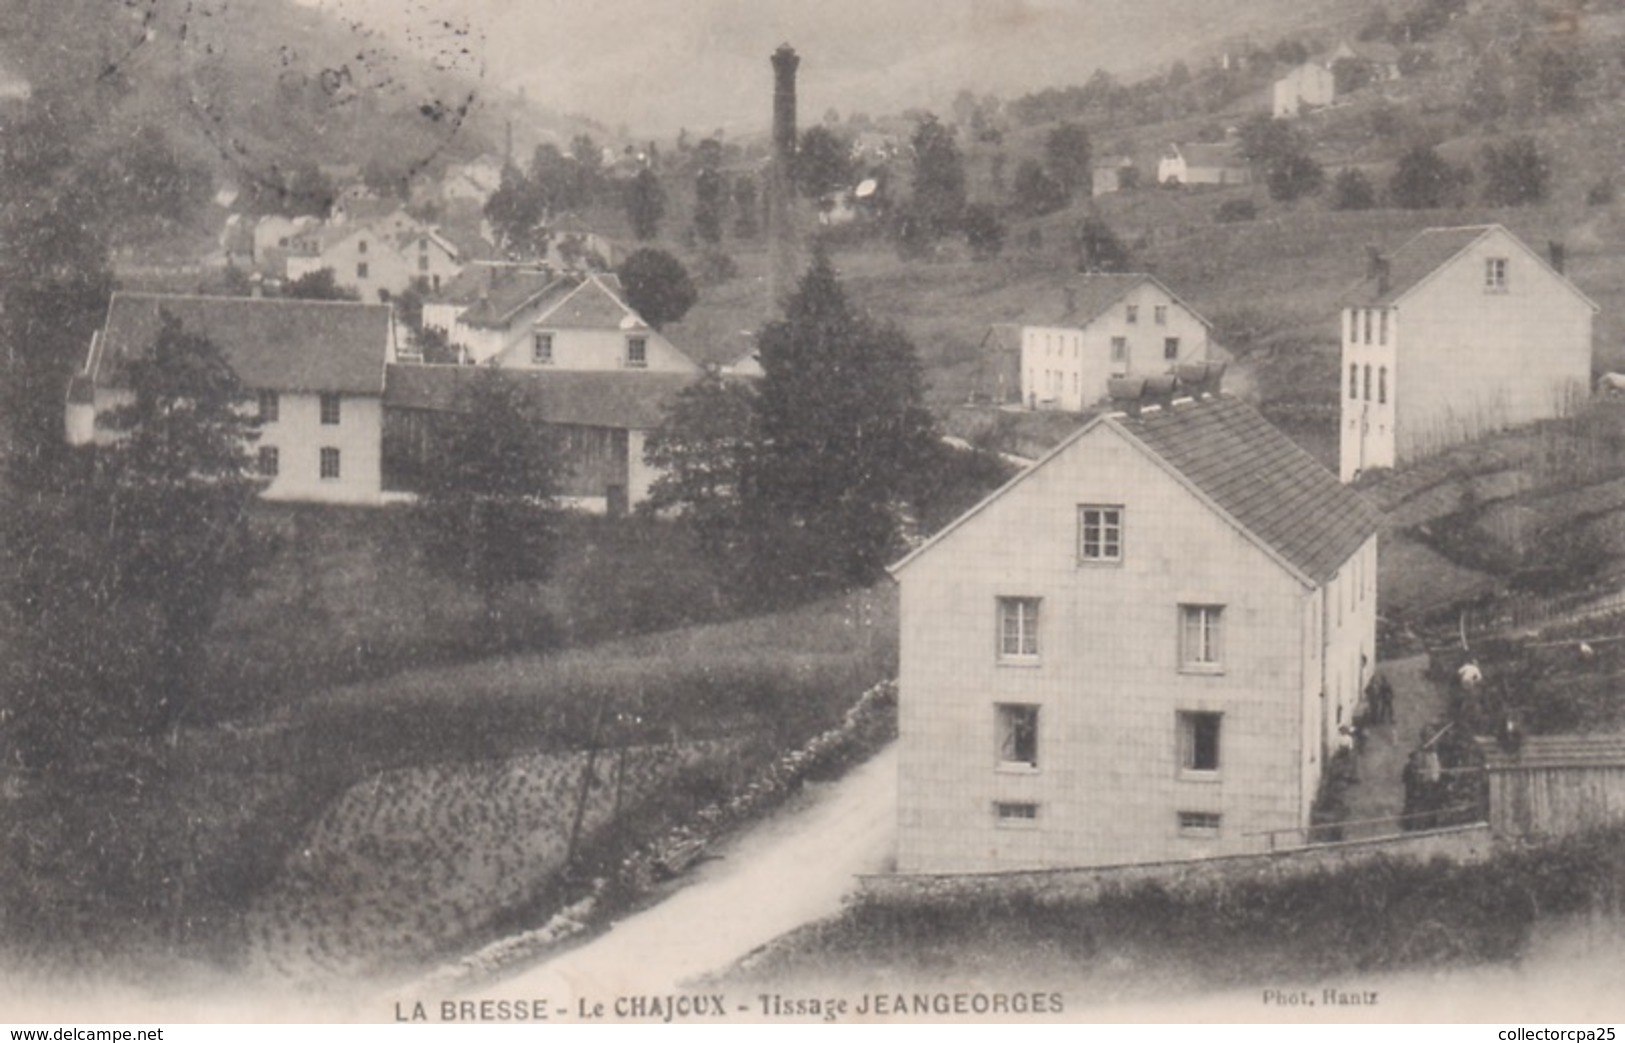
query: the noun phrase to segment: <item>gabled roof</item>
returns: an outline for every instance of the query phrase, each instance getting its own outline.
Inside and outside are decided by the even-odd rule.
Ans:
[[[1171,406],[1144,408],[1137,417],[1119,413],[1105,414],[1085,425],[1021,474],[892,567],[895,575],[1001,497],[1103,425],[1121,434],[1307,586],[1324,584],[1378,528],[1378,512],[1362,497],[1338,481],[1334,475],[1247,404],[1230,396],[1175,399]]]
[[[1149,281],[1204,325],[1211,327],[1209,321],[1154,276],[1144,273],[1100,273],[1083,275],[1067,284],[1070,294],[1071,307],[1059,314],[1055,323],[1042,323],[1048,325],[1086,326],[1102,316],[1130,292]]]
[[[384,370],[391,334],[391,314],[388,305],[348,302],[172,295],[120,292],[113,294],[105,324],[97,336],[87,374],[101,387],[121,387],[124,363],[150,352],[165,312],[177,318],[186,332],[207,337],[219,348],[238,377],[248,388],[294,392],[335,392],[378,395],[384,390]]]
[[[613,277],[588,273],[577,286],[536,319],[536,324],[565,329],[610,329],[647,328],[647,323],[618,295],[619,281]]]
[[[539,307],[545,309],[577,288],[576,279],[555,272],[519,269],[502,266],[479,266],[465,270],[464,276],[472,274],[475,303],[458,319],[463,324],[480,328],[507,329],[525,310]],[[466,293],[470,285],[460,277],[449,291],[458,294]]]
[[[649,431],[661,424],[674,397],[697,380],[696,375],[631,371],[568,371],[521,369],[502,369],[502,374],[524,388],[543,420],[550,423]],[[453,410],[460,389],[480,372],[478,367],[395,364],[388,367],[385,407],[443,412]]]
[[[1486,236],[1500,232],[1523,250],[1525,254],[1559,280],[1595,311],[1599,308],[1565,277],[1550,266],[1547,260],[1500,224],[1431,228],[1421,231],[1387,259],[1388,265],[1386,284],[1373,275],[1362,278],[1346,295],[1345,304],[1355,306],[1386,306],[1396,304],[1456,258]]]

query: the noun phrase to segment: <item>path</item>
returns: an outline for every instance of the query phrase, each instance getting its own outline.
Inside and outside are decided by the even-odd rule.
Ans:
[[[897,755],[894,743],[835,783],[807,788],[792,804],[723,844],[716,857],[700,863],[672,895],[616,924],[595,940],[480,990],[474,998],[546,997],[554,1006],[638,993],[663,995],[684,981],[725,967],[784,932],[839,912],[843,897],[855,888],[855,875],[888,869],[894,857]]]
[[[1445,694],[1425,676],[1429,658],[1425,654],[1381,662],[1377,669],[1388,678],[1394,689],[1394,723],[1367,727],[1358,761],[1359,783],[1347,791],[1349,819],[1362,820],[1401,815],[1404,807],[1403,771],[1409,754],[1416,747],[1421,727],[1445,717]]]

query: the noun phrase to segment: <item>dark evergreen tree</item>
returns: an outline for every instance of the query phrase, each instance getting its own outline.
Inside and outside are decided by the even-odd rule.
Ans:
[[[1092,181],[1091,167],[1092,151],[1088,133],[1082,126],[1071,123],[1063,123],[1049,132],[1045,140],[1045,165],[1050,176],[1058,185],[1065,199],[1071,201],[1080,190],[1087,191]]]
[[[1540,202],[1545,199],[1550,176],[1549,165],[1532,138],[1520,135],[1499,146],[1487,144],[1481,153],[1484,178],[1483,202],[1491,206],[1521,206]]]
[[[1425,209],[1445,207],[1458,199],[1462,187],[1470,178],[1470,172],[1456,168],[1444,160],[1430,146],[1418,145],[1402,155],[1389,182],[1388,194],[1393,205],[1405,209]]]
[[[835,193],[850,188],[853,178],[853,166],[849,145],[826,126],[809,127],[800,137],[795,164],[795,178],[798,191],[805,198],[811,200],[823,211],[831,208],[829,197]]]
[[[750,557],[765,590],[814,591],[873,581],[901,549],[906,494],[933,440],[932,423],[924,404],[920,368],[913,346],[895,326],[877,323],[852,309],[826,257],[818,255],[787,303],[785,317],[764,327],[758,339],[764,375],[759,384],[759,451],[750,455],[743,485],[743,509],[753,545]]]
[[[965,208],[963,220],[964,235],[973,255],[977,260],[990,260],[998,256],[1003,247],[1007,232],[1006,226],[993,206],[985,203],[973,203]]]
[[[1361,210],[1372,209],[1377,205],[1375,191],[1369,179],[1357,168],[1346,168],[1335,178],[1332,187],[1332,210]]]
[[[939,122],[935,116],[927,115],[917,124],[912,140],[914,159],[914,181],[911,211],[923,234],[932,241],[957,230],[966,199],[966,186],[963,160],[951,130]]]
[[[651,168],[645,167],[627,184],[625,195],[626,211],[634,236],[642,242],[656,237],[665,214],[665,194],[658,177]]]
[[[1014,182],[1012,203],[1018,213],[1031,217],[1053,213],[1066,205],[1066,193],[1062,187],[1036,160],[1026,159],[1018,166]]]
[[[658,329],[671,322],[679,321],[698,299],[698,293],[687,270],[677,258],[663,250],[646,247],[635,251],[626,258],[617,272],[626,294],[627,303],[653,327]]]
[[[434,417],[418,507],[426,561],[433,570],[468,584],[484,597],[487,640],[497,647],[506,642],[499,615],[502,590],[515,583],[538,580],[550,575],[558,554],[559,509],[554,502],[564,473],[560,449],[552,429],[538,415],[522,381],[492,365],[472,372],[455,397],[452,409]]]

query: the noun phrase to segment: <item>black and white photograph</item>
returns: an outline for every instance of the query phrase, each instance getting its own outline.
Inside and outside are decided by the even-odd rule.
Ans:
[[[0,0],[0,1022],[21,1027],[312,1023],[369,1026],[1124,1024],[1579,1026],[1578,1040],[1613,1041],[1625,978],[1625,0]]]

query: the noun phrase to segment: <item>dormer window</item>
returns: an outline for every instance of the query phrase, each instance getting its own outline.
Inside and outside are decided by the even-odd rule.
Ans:
[[[1485,292],[1490,293],[1503,293],[1507,291],[1508,261],[1505,257],[1492,257],[1485,260]]]
[[[631,368],[647,368],[647,337],[640,335],[627,337],[626,346],[626,367]]]

